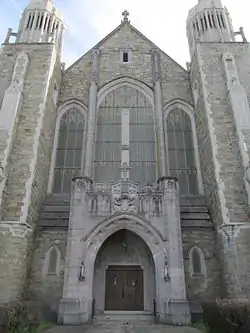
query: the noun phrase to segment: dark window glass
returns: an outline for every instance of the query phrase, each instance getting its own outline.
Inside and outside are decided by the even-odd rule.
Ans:
[[[180,191],[181,195],[194,195],[198,193],[197,176],[194,145],[193,142],[193,136],[191,120],[187,113],[180,109],[175,109],[169,113],[167,120],[167,137],[168,153],[170,173],[172,177],[173,176],[177,177],[179,180]]]
[[[127,63],[128,61],[128,52],[124,52],[123,55],[123,62]]]
[[[84,117],[77,108],[73,108],[66,112],[63,116],[60,123],[60,127],[58,139],[58,145],[57,149],[55,170],[54,177],[54,181],[53,192],[58,193],[69,193],[70,191],[72,178],[79,176],[81,172],[82,152],[83,148],[84,128]]]
[[[192,253],[193,270],[193,273],[196,274],[200,274],[202,273],[201,264],[201,260],[199,251],[196,249],[194,249]]]
[[[50,251],[49,253],[48,264],[48,269],[47,273],[50,274],[55,274],[56,272],[58,256],[57,250],[53,247]]]
[[[134,88],[124,86],[115,90],[106,96],[98,111],[97,130],[97,134],[95,152],[94,177],[96,182],[112,182],[120,180],[121,176],[121,157],[122,113],[124,109],[129,110],[129,135],[130,141],[129,145],[130,153],[130,179],[136,182],[140,182],[142,185],[147,183],[156,181],[156,161],[155,134],[153,108],[144,95]]]

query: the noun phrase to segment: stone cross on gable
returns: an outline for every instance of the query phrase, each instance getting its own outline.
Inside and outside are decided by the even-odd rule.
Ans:
[[[130,15],[128,11],[126,9],[122,14],[123,17],[123,21],[121,22],[129,22],[128,17]]]

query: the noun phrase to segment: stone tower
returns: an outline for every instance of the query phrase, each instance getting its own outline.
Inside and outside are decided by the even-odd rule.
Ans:
[[[224,296],[233,299],[242,299],[249,298],[249,267],[248,262],[250,254],[249,244],[250,236],[249,211],[249,149],[250,121],[249,98],[250,91],[249,87],[250,49],[242,28],[238,32],[234,32],[227,10],[222,7],[221,1],[202,0],[190,11],[187,21],[187,32],[192,60],[190,68],[190,75],[195,107],[195,113],[199,151],[201,160],[201,167],[206,199],[210,207],[214,224],[217,231],[218,241],[218,251],[223,269],[223,278]],[[236,42],[234,37],[239,33],[242,37],[242,42]]]
[[[204,42],[226,42],[235,41],[234,33],[230,17],[227,9],[222,6],[221,0],[199,0],[198,4],[193,8],[189,12],[187,23],[187,34],[189,45],[191,57],[194,55],[195,41]]]
[[[39,213],[40,207],[46,191],[46,182],[50,160],[58,90],[61,75],[60,62],[60,52],[63,27],[62,18],[59,12],[55,7],[52,0],[31,0],[23,13],[17,34],[10,29],[3,45],[0,57],[0,70],[1,74],[0,87],[0,192],[0,251],[2,256],[0,266],[1,275],[0,280],[0,302],[4,303],[18,299],[22,296],[25,285],[25,279],[29,257],[29,248],[31,244],[33,232]]]

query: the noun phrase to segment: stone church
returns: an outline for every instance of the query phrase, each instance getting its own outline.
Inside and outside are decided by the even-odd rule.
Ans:
[[[83,324],[95,318],[102,320],[126,315],[149,322],[155,319],[160,323],[188,324],[201,303],[213,301],[217,298],[250,300],[250,106],[250,46],[242,29],[235,32],[229,13],[219,0],[201,0],[187,14],[187,32],[191,61],[185,70],[132,25],[128,11],[123,11],[120,25],[67,69],[60,60],[64,26],[62,17],[53,0],[31,0],[23,12],[17,33],[9,28],[0,55],[0,303],[8,303],[24,297],[42,304],[58,316],[58,321],[63,324]]]

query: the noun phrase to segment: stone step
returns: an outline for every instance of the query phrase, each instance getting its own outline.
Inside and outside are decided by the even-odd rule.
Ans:
[[[200,333],[202,332],[191,327],[174,327],[159,325],[152,325],[142,326],[138,323],[137,325],[119,325],[121,326],[116,325],[108,327],[102,326],[96,326],[94,325],[73,327],[71,326],[57,326],[50,329],[45,333]]]
[[[181,213],[181,218],[187,220],[210,220],[210,215],[207,213]]]
[[[200,206],[189,205],[187,206],[180,206],[180,209],[181,213],[207,213],[209,212],[208,207],[204,205]]]
[[[52,211],[42,211],[40,215],[40,218],[45,220],[46,219],[69,219],[69,212],[54,211],[50,212]]]
[[[150,313],[144,312],[137,312],[123,311],[125,312],[117,311],[119,312],[113,311],[105,311],[104,314],[96,315],[94,318],[94,325],[96,326],[103,325],[101,326],[119,325],[117,326],[124,325],[130,325],[139,324],[144,326],[145,325],[149,325],[154,323],[154,316]]]
[[[56,205],[58,206],[52,205],[45,205],[42,209],[43,212],[69,212],[70,210],[70,206],[68,205]]]

